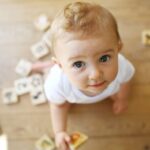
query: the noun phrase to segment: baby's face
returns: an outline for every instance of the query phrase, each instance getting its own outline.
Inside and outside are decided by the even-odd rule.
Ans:
[[[116,39],[112,37],[109,33],[109,35],[103,35],[102,37],[88,38],[82,39],[72,38],[68,38],[68,40],[65,36],[63,39],[59,39],[56,44],[55,51],[57,62],[64,72],[73,86],[74,86],[84,93],[88,95],[93,96],[103,91],[115,78],[117,74],[118,70],[118,43]]]

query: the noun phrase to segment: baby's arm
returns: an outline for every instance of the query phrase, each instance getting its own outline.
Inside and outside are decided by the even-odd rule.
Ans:
[[[67,133],[66,131],[67,125],[67,118],[70,105],[67,101],[65,104],[59,105],[52,103],[50,105],[51,118],[52,122],[53,130],[55,135],[55,139],[56,145],[57,147],[63,150],[68,150],[69,148],[68,149],[68,144],[66,144],[70,142],[70,137]]]
[[[122,83],[120,88],[119,92],[111,96],[111,97],[114,101],[113,108],[114,113],[117,114],[118,114],[126,109],[128,105],[128,100],[130,92],[131,86],[131,81],[127,81],[129,82]]]
[[[41,62],[43,61],[39,61],[37,62],[32,64],[32,72],[41,72],[45,69],[47,68],[51,68],[54,64],[53,61],[49,61]]]

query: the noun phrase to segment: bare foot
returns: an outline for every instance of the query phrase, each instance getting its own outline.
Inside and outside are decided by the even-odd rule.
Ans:
[[[119,114],[127,110],[128,105],[128,101],[123,99],[115,99],[117,100],[113,100],[113,110],[114,114]]]

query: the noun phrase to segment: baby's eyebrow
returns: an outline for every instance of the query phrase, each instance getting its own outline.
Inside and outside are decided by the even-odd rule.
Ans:
[[[106,49],[108,50],[104,50],[101,52],[96,53],[95,55],[108,53],[108,52],[112,52],[113,54],[114,50],[115,49]],[[81,55],[77,56],[74,56],[69,58],[68,60],[71,61],[72,60],[81,58],[85,58],[87,56]]]
[[[108,50],[104,50],[96,53],[95,56],[98,55],[102,55],[108,53],[114,53],[115,52],[114,49],[106,49]]]
[[[102,53],[114,52],[114,49],[108,49],[101,52]]]
[[[75,56],[68,59],[70,61],[75,59],[84,58],[86,56]]]

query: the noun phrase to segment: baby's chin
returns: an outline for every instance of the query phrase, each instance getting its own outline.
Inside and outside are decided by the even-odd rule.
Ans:
[[[97,90],[93,90],[95,89],[91,90],[92,89],[84,90],[80,90],[81,92],[88,96],[95,96],[103,92],[107,87]]]
[[[88,96],[95,96],[101,93],[101,91],[97,92],[93,91],[86,91],[80,90],[81,92]]]

